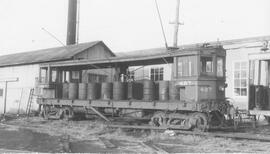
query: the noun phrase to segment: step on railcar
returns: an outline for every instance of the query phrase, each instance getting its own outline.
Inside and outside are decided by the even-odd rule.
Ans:
[[[225,117],[226,115],[230,117],[229,112],[232,106],[226,101],[225,94],[226,83],[225,82],[225,64],[226,52],[222,46],[210,46],[205,45],[179,49],[166,50],[155,54],[131,56],[113,57],[107,57],[97,60],[77,60],[58,62],[52,62],[41,65],[40,72],[46,74],[39,83],[39,90],[42,97],[38,102],[41,107],[41,112],[45,118],[66,119],[71,119],[78,114],[95,114],[107,121],[110,121],[111,117],[126,117],[140,119],[148,119],[149,124],[155,127],[164,127],[173,129],[177,129],[194,130],[192,129],[206,130],[212,127],[220,127],[226,124]],[[137,80],[130,76],[129,68],[135,66],[146,66],[155,64],[168,64],[171,68],[171,80],[167,81]]]

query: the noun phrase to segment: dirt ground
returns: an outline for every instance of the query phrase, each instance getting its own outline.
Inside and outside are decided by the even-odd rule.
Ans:
[[[226,138],[210,137],[191,135],[184,135],[178,134],[171,136],[169,134],[162,132],[149,131],[143,130],[133,130],[111,129],[107,128],[105,123],[100,120],[68,121],[58,120],[45,120],[39,117],[32,117],[30,118],[17,118],[0,123],[0,128],[9,131],[17,131],[20,129],[26,129],[38,133],[47,134],[52,137],[56,138],[60,141],[59,146],[65,149],[68,145],[69,151],[42,151],[38,149],[15,149],[8,148],[11,150],[23,150],[41,152],[72,152],[111,153],[194,153],[192,152],[201,153],[211,152],[218,153],[234,153],[239,152],[266,153],[270,152],[270,142],[265,142],[246,140],[238,140]],[[268,135],[270,134],[270,126],[264,126],[256,129],[244,130],[253,133],[260,133]],[[0,149],[5,147],[2,147],[0,142]],[[105,142],[109,140],[109,144]]]

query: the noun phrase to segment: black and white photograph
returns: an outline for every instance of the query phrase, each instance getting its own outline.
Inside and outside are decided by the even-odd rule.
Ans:
[[[152,153],[156,154],[179,153],[270,153],[270,0],[264,0],[0,0],[0,153]]]

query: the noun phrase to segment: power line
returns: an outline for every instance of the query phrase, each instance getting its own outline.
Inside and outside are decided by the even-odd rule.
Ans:
[[[165,42],[165,46],[168,50],[168,46],[165,34],[162,21],[159,9],[158,5],[157,0],[155,0],[155,3],[158,15],[160,23],[160,24],[162,31],[163,37]]]
[[[63,46],[65,46],[65,44],[61,41],[54,35],[44,28],[42,27],[41,29],[44,31],[56,40]]]

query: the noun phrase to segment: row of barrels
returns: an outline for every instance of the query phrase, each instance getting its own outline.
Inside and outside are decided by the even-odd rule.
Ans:
[[[249,92],[249,108],[252,109],[257,108],[255,109],[264,110],[270,109],[270,102],[269,104],[270,98],[270,88],[266,86],[258,85],[250,85]]]
[[[164,81],[154,82],[150,80],[146,80],[139,82],[132,82],[128,83],[122,82],[118,82],[86,83],[65,83],[61,84],[56,87],[56,97],[60,99],[79,99],[84,100],[89,99],[93,100],[97,99],[110,100],[108,99],[119,100],[124,100],[131,99],[151,101],[154,100],[166,101],[171,100],[179,100],[179,93],[176,86],[174,81]]]

